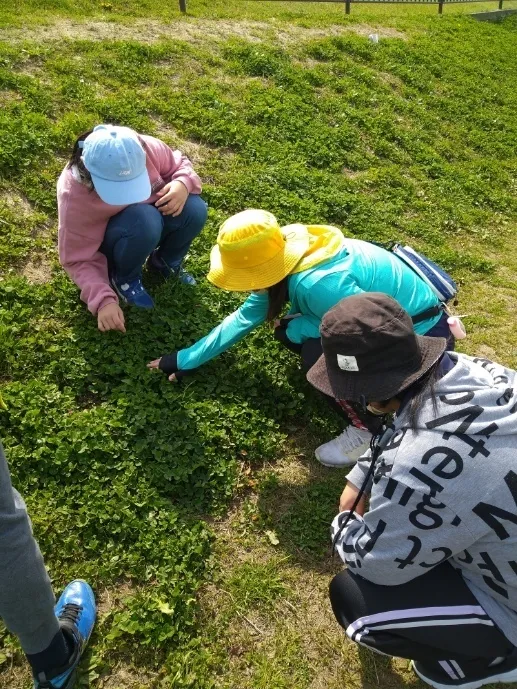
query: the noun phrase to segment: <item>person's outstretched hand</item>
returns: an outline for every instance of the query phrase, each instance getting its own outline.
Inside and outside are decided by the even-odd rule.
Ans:
[[[168,380],[176,383],[180,382],[182,378],[194,372],[197,369],[185,370],[179,370],[177,366],[177,352],[173,352],[172,354],[163,356],[148,363],[147,366],[150,369],[160,369],[168,376]]]
[[[126,333],[124,315],[122,310],[117,303],[110,303],[99,310],[97,314],[98,322],[98,328],[102,333],[110,330],[116,330]]]
[[[159,358],[152,361],[147,364],[147,368],[152,369],[156,369],[161,368],[160,365],[162,358]],[[176,372],[174,372],[169,375],[168,376],[169,381],[174,382],[178,382],[178,380],[176,376]],[[167,375],[167,371],[163,371],[166,373]]]

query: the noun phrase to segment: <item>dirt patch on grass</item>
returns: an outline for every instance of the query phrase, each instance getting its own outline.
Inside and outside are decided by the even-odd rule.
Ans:
[[[21,274],[26,278],[29,283],[34,284],[42,284],[50,282],[52,276],[51,273],[51,264],[43,258],[39,260],[29,261],[24,267]]]
[[[136,589],[132,583],[122,581],[115,587],[109,587],[96,592],[97,610],[99,618],[102,618],[116,608],[120,606],[121,601],[136,594]]]
[[[307,28],[299,26],[255,21],[242,21],[191,19],[166,24],[156,20],[138,21],[128,24],[105,21],[95,21],[77,22],[69,20],[59,20],[52,24],[23,28],[9,28],[0,30],[0,41],[24,41],[31,40],[41,42],[57,41],[62,39],[99,41],[106,40],[131,40],[150,43],[165,39],[182,40],[197,43],[204,43],[208,40],[213,41],[220,41],[235,37],[257,42],[268,40],[288,44],[304,39],[326,38],[330,36],[339,36],[350,32],[364,36],[375,33],[381,38],[391,38],[406,39],[405,33],[386,27],[376,27],[364,24],[332,25],[322,28]]]
[[[371,34],[378,34],[379,38],[385,38],[406,40],[407,37],[405,33],[393,28],[387,27],[381,27],[364,24],[352,24],[345,26],[337,25],[333,25],[323,28],[318,28],[305,29],[301,27],[292,27],[297,31],[301,33],[306,33],[309,38],[325,38],[331,36],[339,36],[351,32],[363,36],[368,36]]]
[[[21,95],[15,91],[9,90],[0,90],[0,106],[9,104],[17,101],[21,101],[22,99]]]
[[[0,205],[3,205],[17,214],[26,217],[32,216],[33,208],[27,198],[17,192],[10,190],[0,190]]]
[[[21,664],[21,657],[20,660],[20,664],[12,664],[10,657],[0,668],[0,686],[7,689],[26,689],[29,685],[30,672],[28,664],[26,663]]]
[[[349,179],[353,180],[365,175],[369,171],[356,171],[346,167],[342,167],[342,172],[343,176]]]
[[[115,668],[113,672],[108,677],[102,677],[101,682],[97,686],[103,689],[143,689],[147,687],[155,686],[153,680],[158,677],[158,673],[151,674],[142,671],[141,669],[134,666],[127,666],[121,664]]]
[[[404,85],[404,82],[398,77],[388,72],[379,71],[375,73],[379,81],[386,84],[395,91],[400,91]]]

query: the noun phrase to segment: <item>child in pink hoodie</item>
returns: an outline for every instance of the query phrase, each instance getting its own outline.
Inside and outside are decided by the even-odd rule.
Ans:
[[[124,316],[119,304],[119,296],[124,302],[143,308],[152,308],[154,303],[142,284],[142,268],[147,259],[148,268],[159,271],[164,277],[174,276],[185,284],[195,285],[195,279],[182,269],[182,262],[194,238],[201,232],[207,217],[207,205],[200,196],[201,183],[189,160],[178,151],[173,151],[163,142],[151,136],[138,134],[129,128],[99,124],[94,130],[80,136],[74,146],[71,158],[58,180],[57,189],[59,224],[59,255],[61,264],[81,291],[81,297],[97,320],[100,331],[117,330],[125,332]]]

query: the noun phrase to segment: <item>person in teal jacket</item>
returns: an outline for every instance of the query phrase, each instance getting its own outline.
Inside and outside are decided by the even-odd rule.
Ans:
[[[321,321],[326,312],[345,297],[366,292],[382,292],[396,299],[414,320],[416,333],[449,338],[450,332],[441,303],[428,285],[398,257],[380,246],[365,241],[345,238],[339,229],[323,225],[291,225],[281,228],[273,215],[263,210],[247,210],[231,217],[221,226],[216,245],[212,250],[209,281],[225,290],[251,292],[241,307],[227,317],[207,335],[189,347],[150,362],[148,368],[159,368],[175,381],[227,350],[265,321],[275,323],[275,337],[290,349],[301,354],[305,371],[310,368],[322,353],[319,329]],[[325,466],[340,466],[354,463],[368,445],[379,421],[371,412],[364,413],[355,404],[331,400],[332,405],[346,416],[351,423],[340,436],[316,449],[316,458]],[[291,303],[288,315],[279,320],[287,302]]]

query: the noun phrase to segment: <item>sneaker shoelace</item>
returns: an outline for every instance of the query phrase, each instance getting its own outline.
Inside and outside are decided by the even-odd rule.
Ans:
[[[343,433],[338,436],[337,439],[342,450],[347,451],[352,450],[358,447],[367,441],[358,433],[354,427],[350,426],[344,430]]]
[[[59,620],[67,626],[71,625],[75,627],[83,610],[83,606],[71,603],[67,603],[63,608],[63,609],[59,615]],[[38,677],[38,683],[37,685],[38,689],[54,689],[55,685],[54,682],[55,678],[49,679],[45,676],[45,673],[41,673]],[[74,656],[73,645],[70,646],[71,658]],[[72,641],[71,644],[76,643]],[[62,669],[59,671],[63,671],[63,667]]]
[[[70,603],[64,606],[63,611],[59,615],[59,619],[64,622],[68,622],[75,626],[76,626],[79,618],[83,610],[83,606],[78,605]]]

